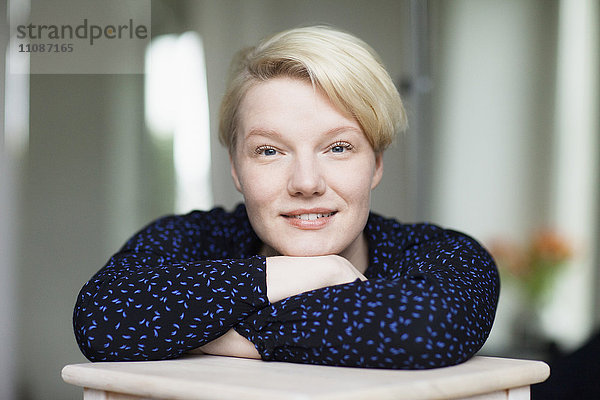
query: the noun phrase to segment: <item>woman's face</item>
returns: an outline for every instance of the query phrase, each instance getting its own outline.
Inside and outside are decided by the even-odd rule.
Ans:
[[[247,93],[240,104],[237,144],[231,160],[233,178],[237,188],[243,195],[251,224],[262,241],[277,253],[290,256],[351,255],[359,251],[358,247],[365,245],[361,234],[368,218],[371,191],[380,181],[383,168],[381,155],[374,152],[356,120],[351,116],[336,109],[324,95],[302,80],[283,77],[256,84]]]

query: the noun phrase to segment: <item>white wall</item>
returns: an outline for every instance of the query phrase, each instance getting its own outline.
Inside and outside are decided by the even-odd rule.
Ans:
[[[19,233],[18,217],[20,210],[20,182],[23,154],[27,144],[28,124],[28,77],[24,75],[14,75],[10,73],[8,49],[9,43],[9,33],[7,24],[3,23],[0,26],[0,338],[2,345],[0,349],[0,398],[10,400],[16,396],[16,385],[18,352],[16,346],[19,319],[16,296],[18,247]],[[18,4],[22,7],[15,7],[14,1],[10,20],[19,20],[20,11],[28,6],[25,2]],[[7,20],[9,11],[8,1],[0,1],[0,15]]]
[[[14,399],[14,378],[16,374],[14,363],[16,356],[14,346],[16,333],[15,324],[15,308],[14,290],[15,280],[16,236],[14,215],[17,205],[15,193],[17,169],[17,156],[7,144],[7,136],[5,121],[5,92],[6,88],[5,49],[8,44],[8,27],[3,23],[0,28],[0,338],[3,344],[0,348],[0,398],[10,400]],[[0,15],[4,18],[7,14],[7,1],[0,1]]]
[[[572,240],[574,255],[558,286],[555,298],[545,316],[545,324],[555,337],[571,347],[578,345],[587,337],[594,321],[589,317],[595,314],[597,319],[600,315],[593,307],[595,287],[594,274],[600,275],[598,264],[598,245],[600,241],[600,228],[597,223],[600,213],[600,133],[600,3],[595,0],[561,0],[560,5],[556,83],[557,95],[555,105],[556,114],[554,132],[552,197],[550,218],[554,226],[558,227]],[[562,322],[555,327],[557,319]]]
[[[86,361],[78,350],[72,331],[72,311],[76,296],[83,283],[103,264],[124,238],[115,236],[109,227],[116,211],[111,202],[111,153],[127,150],[112,147],[112,125],[109,118],[112,101],[111,94],[119,77],[79,75],[31,75],[31,116],[29,146],[23,170],[21,213],[19,220],[21,227],[21,242],[19,247],[17,301],[20,324],[18,334],[19,388],[22,398],[43,399],[56,399],[81,398],[80,390],[60,381],[60,371],[65,364]],[[124,77],[125,84],[133,78]],[[129,157],[124,152],[120,157]]]
[[[593,318],[591,302],[596,225],[598,175],[597,92],[598,69],[597,8],[592,7],[593,1],[575,1],[555,2],[540,0],[515,1],[459,0],[438,3],[440,28],[436,68],[435,121],[436,133],[433,219],[442,224],[464,230],[489,245],[495,238],[521,243],[536,231],[549,228],[565,235],[574,247],[578,266],[570,267],[561,278],[555,301],[545,311],[547,334],[567,349],[571,349],[587,338]],[[519,304],[513,302],[511,288],[502,291],[498,315],[488,347],[501,352],[510,338],[509,323]],[[564,21],[569,11],[576,11],[587,4],[587,11]]]
[[[459,227],[482,239],[489,239],[500,235],[519,238],[530,228],[543,220],[547,209],[548,179],[546,166],[549,156],[552,133],[553,81],[553,27],[554,7],[543,5],[544,1],[466,1],[441,2],[440,13],[439,53],[437,57],[435,122],[437,138],[435,149],[436,159],[434,190],[434,219],[446,225]]]
[[[543,8],[539,1],[465,1],[440,4],[439,52],[437,59],[435,109],[436,143],[433,220],[464,231],[487,243],[497,238],[521,243],[548,216],[549,175],[547,159],[551,150],[553,94],[553,37],[544,31],[554,24],[553,7]],[[501,353],[512,341],[511,321],[518,307],[509,286],[501,291],[500,303],[494,328],[486,346],[488,351]]]

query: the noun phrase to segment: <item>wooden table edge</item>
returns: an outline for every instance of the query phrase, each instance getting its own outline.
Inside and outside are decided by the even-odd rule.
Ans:
[[[139,386],[148,378],[140,378],[139,374],[100,368],[104,364],[115,364],[113,363],[86,363],[66,365],[61,372],[62,379],[67,383],[90,389],[141,396],[165,397],[184,400],[202,398],[197,396],[199,389],[210,398],[228,398],[247,394],[242,386],[238,388],[216,382],[178,382],[178,387],[174,389],[168,382],[172,383],[173,378],[153,377],[154,386],[140,391]],[[547,379],[550,373],[549,365],[541,361],[477,356],[466,362],[482,362],[488,359],[501,360],[522,364],[523,372],[515,379],[500,378],[490,386],[489,379],[484,379],[471,385],[468,389],[455,391],[450,395],[454,398],[476,396],[485,393],[530,385],[542,382]],[[284,393],[280,390],[271,388],[261,390],[253,387],[255,396],[243,397],[250,399],[280,399],[283,394],[289,399],[343,399],[364,398],[366,391],[382,399],[393,398],[401,388],[398,384],[392,384],[332,394],[309,396],[299,394]],[[435,385],[430,385],[424,381],[422,392],[432,391],[432,387],[439,387],[439,397],[425,397],[418,395],[413,399],[436,398],[445,398],[449,395],[443,386],[449,383],[456,382],[456,378],[450,377],[438,378]],[[110,382],[118,376],[125,377],[130,374],[130,380],[119,379],[120,383],[116,384]],[[480,374],[476,373],[471,375],[472,380],[479,375],[486,376],[490,373],[484,369]],[[457,366],[445,368],[457,368],[466,363]],[[194,358],[207,356],[193,356]],[[517,367],[505,367],[513,369]]]

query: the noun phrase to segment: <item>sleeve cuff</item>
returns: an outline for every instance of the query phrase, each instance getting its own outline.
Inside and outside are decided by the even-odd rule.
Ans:
[[[251,258],[252,290],[253,302],[259,310],[270,305],[267,294],[266,273],[266,257],[262,256],[254,256]]]
[[[242,321],[239,325],[234,326],[234,330],[241,335],[254,344],[255,347],[260,355],[262,360],[268,361],[273,359],[273,346],[268,339],[262,338],[257,331],[253,330],[250,326],[246,321]]]

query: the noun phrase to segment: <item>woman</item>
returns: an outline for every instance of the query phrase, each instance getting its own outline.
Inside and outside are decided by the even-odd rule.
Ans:
[[[193,352],[317,364],[385,368],[434,368],[463,362],[481,348],[492,326],[500,286],[495,265],[484,249],[468,236],[427,224],[405,225],[370,212],[370,194],[383,176],[383,152],[406,122],[401,102],[392,81],[371,48],[354,36],[325,27],[310,27],[281,32],[238,56],[221,109],[220,138],[229,150],[233,180],[245,202],[230,213],[221,209],[159,219],[135,235],[82,289],[74,313],[75,334],[82,352],[92,361],[167,359]]]

